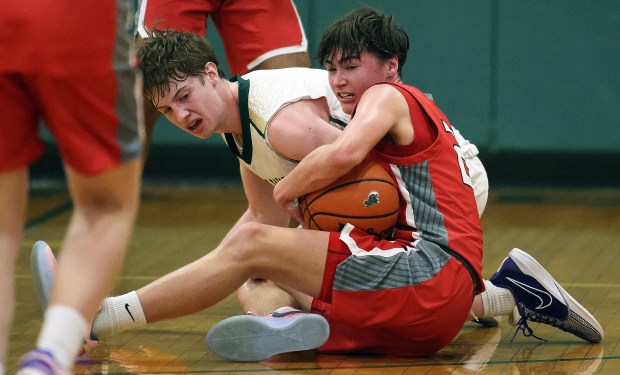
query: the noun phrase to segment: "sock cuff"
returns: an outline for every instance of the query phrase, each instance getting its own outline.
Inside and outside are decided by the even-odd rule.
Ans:
[[[88,323],[84,316],[76,309],[72,307],[64,305],[55,304],[48,306],[45,312],[45,319],[60,319],[64,322],[69,322],[83,332],[87,332],[88,328]]]
[[[136,291],[132,291],[124,295],[116,297],[112,297],[111,300],[115,316],[120,327],[123,327],[129,325],[135,326],[136,325],[145,325],[146,321],[143,310]]]
[[[482,295],[482,299],[484,311],[483,317],[491,317],[507,315],[511,314],[515,305],[515,301],[511,291],[507,289],[495,286],[489,280],[484,280],[486,290]]]
[[[37,347],[50,353],[62,368],[66,370],[70,369],[73,364],[81,346],[83,339],[88,331],[88,323],[84,316],[75,308],[69,306],[56,304],[48,306],[45,312],[44,320],[39,337],[37,341]]]

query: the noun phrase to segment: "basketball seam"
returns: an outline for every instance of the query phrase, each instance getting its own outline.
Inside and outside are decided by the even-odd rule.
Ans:
[[[385,214],[369,216],[361,216],[345,215],[333,213],[325,212],[316,212],[311,214],[309,218],[309,220],[313,220],[314,222],[314,217],[318,215],[321,215],[333,217],[339,217],[345,219],[370,219],[383,218],[391,216],[397,213],[398,213],[399,210],[395,210],[393,211]]]
[[[308,202],[305,195],[303,199],[305,204],[305,210],[316,200],[327,194],[339,188],[345,187],[349,185],[354,184],[361,182],[381,182],[386,183],[390,185],[395,188],[396,188],[394,184],[390,181],[379,179],[370,178],[368,179],[363,179],[351,181],[346,182],[330,188],[325,190]]]

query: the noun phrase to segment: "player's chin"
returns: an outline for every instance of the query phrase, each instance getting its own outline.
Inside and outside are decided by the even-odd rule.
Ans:
[[[341,107],[344,113],[351,115],[353,111],[355,107],[355,103],[351,100],[340,100]]]

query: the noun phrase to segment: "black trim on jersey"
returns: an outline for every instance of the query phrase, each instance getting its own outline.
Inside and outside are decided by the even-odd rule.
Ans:
[[[343,127],[343,128],[346,127],[347,123],[339,119],[332,116],[330,116],[330,122],[331,122]]]
[[[249,103],[249,97],[250,81],[237,76],[230,78],[230,82],[238,82],[238,102],[242,133],[242,146],[243,150],[241,153],[239,150],[232,134],[228,132],[224,134],[226,143],[233,154],[249,165],[251,164],[252,156],[252,146],[249,111],[248,109]]]
[[[473,284],[474,288],[474,295],[482,293],[482,288],[479,282],[478,276],[473,267],[465,258],[458,253],[444,246],[440,246],[444,251],[459,261],[466,269],[470,275],[472,279]]]

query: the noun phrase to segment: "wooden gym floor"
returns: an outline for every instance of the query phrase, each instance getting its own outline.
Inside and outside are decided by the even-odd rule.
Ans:
[[[212,325],[223,318],[241,313],[234,296],[204,312],[116,335],[81,357],[75,369],[76,373],[128,374],[240,373],[249,374],[518,374],[619,374],[620,367],[620,189],[600,189],[594,190],[494,188],[483,219],[485,245],[484,276],[490,277],[511,248],[520,247],[535,256],[566,289],[596,316],[606,331],[603,344],[588,344],[568,334],[544,325],[532,324],[536,334],[547,339],[546,343],[518,334],[511,343],[514,329],[504,320],[498,328],[482,328],[468,322],[454,342],[431,358],[394,358],[363,356],[317,355],[307,352],[283,355],[265,362],[248,364],[229,362],[209,352],[204,341],[205,334]],[[241,188],[234,186],[145,184],[139,218],[123,271],[114,290],[116,294],[131,291],[199,257],[218,243],[245,208],[245,201]],[[19,356],[34,345],[43,313],[38,305],[29,268],[30,248],[36,240],[45,239],[57,251],[71,210],[65,188],[38,184],[32,190],[30,211],[16,277],[18,300],[11,338],[11,349],[7,368],[12,372]]]

